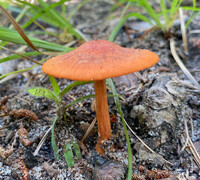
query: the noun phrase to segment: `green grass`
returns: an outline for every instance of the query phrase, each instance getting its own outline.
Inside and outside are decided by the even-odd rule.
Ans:
[[[61,13],[56,10],[56,7],[61,6],[67,1],[70,1],[68,0],[61,0],[58,2],[57,2],[50,4],[41,0],[38,0],[38,2],[40,6],[34,5],[25,1],[23,1],[17,0],[18,3],[20,3],[22,4],[18,6],[22,8],[23,10],[24,6],[29,6],[30,9],[28,14],[31,18],[21,27],[24,29],[31,25],[34,21],[38,20],[49,24],[62,30],[63,30],[66,28],[68,28],[68,33],[72,34],[74,36],[78,39],[82,39],[82,37],[71,24],[67,21],[65,17],[63,17]],[[13,11],[15,10],[14,8]],[[10,8],[12,8],[11,6]]]
[[[33,44],[38,48],[39,48],[52,51],[59,51],[61,52],[66,51],[70,51],[75,48],[64,47],[64,46],[53,43],[48,42],[31,36],[28,36],[28,37]],[[4,27],[0,26],[0,40],[1,40],[14,43],[17,44],[23,45],[27,45],[27,44],[24,40],[18,33],[17,31],[9,29],[9,28]]]
[[[5,46],[8,42],[21,45],[26,45],[30,46],[34,49],[36,46],[36,51],[40,50],[39,52],[32,51],[30,52],[22,52],[21,55],[24,56],[35,56],[44,54],[41,50],[52,52],[69,52],[75,48],[72,48],[50,42],[33,37],[33,35],[37,35],[38,31],[22,31],[27,28],[34,23],[45,23],[56,28],[60,32],[64,31],[66,33],[78,40],[83,40],[83,38],[73,26],[69,22],[63,15],[63,14],[58,11],[59,7],[62,7],[64,13],[64,3],[70,0],[60,0],[59,2],[55,2],[50,4],[42,0],[38,0],[38,5],[31,4],[25,1],[18,0],[16,2],[9,0],[9,3],[0,2],[4,9],[0,10],[5,13],[5,18],[9,18],[12,24],[8,27],[0,26],[0,40],[1,46]],[[3,63],[20,58],[20,54],[11,55],[0,59],[0,63]],[[37,66],[33,66],[23,70],[19,70],[0,76],[0,79],[4,78],[7,76],[17,73],[28,71],[32,69]],[[20,27],[18,23],[21,19],[26,16],[31,17]],[[10,10],[10,11],[18,13],[18,15],[15,20],[9,14],[6,10]],[[49,35],[53,35],[59,39],[59,33],[49,33]],[[44,32],[44,34],[48,34],[48,30],[47,32],[46,29],[41,29],[40,33]],[[74,11],[71,17],[77,12],[78,11]],[[17,31],[13,29],[13,24]],[[86,3],[85,2],[82,6]]]
[[[13,54],[15,55],[11,55],[4,58],[0,59],[0,63],[2,63],[13,60],[21,58],[21,56],[17,54]],[[22,55],[27,56],[37,56],[43,54],[40,52],[32,51],[34,52],[30,52],[22,53]]]
[[[111,87],[112,94],[113,92],[114,100],[116,105],[122,121],[123,126],[126,139],[127,146],[128,152],[128,172],[127,179],[130,180],[132,179],[132,153],[130,141],[127,128],[126,125],[123,113],[121,106],[121,105],[118,94],[117,93],[115,86],[111,78],[106,80],[107,84]]]
[[[49,79],[51,83],[53,91],[50,90],[46,88],[40,87],[32,87],[27,89],[28,92],[32,95],[38,97],[42,97],[50,99],[54,101],[56,105],[57,109],[57,112],[59,112],[59,110],[61,102],[61,98],[67,93],[73,89],[74,87],[90,83],[92,83],[92,81],[86,82],[88,81],[77,81],[71,84],[66,87],[61,91],[54,77],[50,76],[49,75]],[[56,115],[52,125],[51,133],[52,131],[51,141],[54,154],[57,160],[59,159],[59,156],[56,143],[54,131],[56,125],[56,121],[61,117],[58,117],[58,115]],[[71,146],[69,143],[64,149],[64,156],[69,167],[73,166],[74,162],[71,155],[71,150],[66,151],[66,148],[70,146],[71,148]],[[81,99],[74,101],[64,108],[66,108],[77,103],[82,101],[91,97],[93,97],[93,95],[91,96],[86,96]],[[74,143],[74,147],[76,152],[77,157],[80,158],[80,150],[78,150],[77,145],[78,144]]]
[[[58,118],[58,116],[56,116],[53,121],[51,132],[51,140],[52,148],[54,152],[55,157],[58,161],[59,159],[59,155],[56,142],[55,137],[54,129],[55,129],[56,122]]]
[[[170,37],[171,33],[170,32],[175,20],[176,20],[178,13],[178,9],[182,7],[185,10],[189,10],[194,12],[197,11],[197,13],[193,16],[190,19],[187,23],[187,24],[186,28],[192,20],[192,18],[194,18],[196,14],[200,12],[200,8],[196,7],[196,0],[193,0],[193,5],[192,7],[186,6],[181,6],[183,0],[176,0],[170,1],[164,0],[160,0],[160,10],[159,12],[151,6],[148,0],[130,0],[124,1],[126,0],[120,0],[119,2],[120,4],[127,3],[122,14],[121,19],[113,30],[109,39],[112,42],[115,38],[120,29],[128,19],[134,17],[143,21],[145,21],[152,25],[157,27],[161,29],[166,37]],[[139,12],[131,12],[127,14],[125,14],[125,13],[130,6],[136,6],[140,8],[141,8],[141,10],[145,11],[145,15]],[[169,5],[167,7],[166,3],[167,4]]]

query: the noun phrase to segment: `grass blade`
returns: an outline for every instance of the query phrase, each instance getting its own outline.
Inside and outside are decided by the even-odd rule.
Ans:
[[[56,116],[53,122],[51,132],[51,140],[52,148],[54,152],[55,157],[58,161],[59,160],[59,156],[56,143],[54,131],[55,125],[58,118],[57,116]]]
[[[13,55],[11,55],[4,58],[0,59],[0,63],[2,63],[13,60],[20,58],[21,58],[21,55],[15,54]],[[27,56],[35,56],[43,54],[40,52],[34,51],[32,52],[21,53],[22,55]]]
[[[165,3],[165,0],[160,0],[160,5],[162,12],[160,13],[164,16],[165,24],[166,24],[168,20],[168,15]]]
[[[0,9],[4,15],[5,15],[15,28],[27,44],[33,49],[37,51],[39,51],[33,44],[29,38],[27,36],[23,30],[14,19],[3,7],[3,6],[0,5]]]
[[[163,32],[164,30],[164,28],[162,24],[159,19],[158,15],[157,14],[151,6],[147,0],[141,0],[137,2],[146,10],[146,11],[152,19],[154,19],[155,22],[158,27],[162,29]]]
[[[200,14],[200,12],[198,12],[196,13],[191,16],[190,17],[186,23],[185,28],[187,29],[194,18]]]
[[[175,60],[181,69],[191,82],[200,90],[200,85],[197,81],[188,70],[182,62],[177,53],[175,47],[174,39],[172,37],[170,40],[170,46],[171,52]]]
[[[173,0],[171,4],[170,12],[169,16],[171,17],[176,13],[182,2],[182,0]]]
[[[73,146],[75,151],[75,153],[78,159],[81,159],[82,157],[80,149],[78,144],[76,143],[78,142],[73,142]]]
[[[55,7],[51,8],[50,8],[48,12],[45,13],[48,15],[50,16],[48,17],[54,18],[52,19],[58,21],[61,26],[63,26],[64,29],[65,27],[70,25],[68,21],[64,20],[66,19],[60,15],[54,8]],[[43,8],[49,8],[47,7],[52,6],[42,0],[38,0],[40,4]],[[56,6],[61,5],[65,2],[70,0],[61,0],[58,4],[54,3],[55,5]]]
[[[111,78],[109,79],[106,80],[106,81],[109,85],[111,87],[112,93],[113,93],[115,102],[121,117],[123,126],[126,139],[128,152],[128,175],[127,179],[130,180],[132,179],[132,152],[129,138],[127,129],[123,114],[121,107],[120,101],[119,100],[118,95],[116,91],[115,86]]]
[[[58,96],[59,92],[60,94],[60,89],[54,77],[49,75],[48,76],[50,81],[55,95]]]
[[[185,6],[180,7],[184,10],[198,11],[200,12],[200,8],[198,7],[193,7]]]
[[[47,3],[41,0],[39,0],[39,2],[42,7],[43,8],[38,7],[26,2],[18,0],[18,2],[20,2],[23,4],[29,5],[32,8],[30,12],[32,14],[32,18],[22,26],[22,28],[26,28],[27,27],[31,24],[37,19],[39,18],[46,22],[59,28],[63,30],[67,27],[68,29],[68,33],[69,33],[75,36],[76,38],[81,39],[82,39],[82,37],[68,21],[57,12],[54,8],[58,7],[58,6],[63,4],[65,2],[70,0],[61,0],[50,5]]]
[[[151,24],[152,24],[150,20],[146,17],[145,16],[140,14],[141,13],[130,13],[128,14],[121,19],[115,27],[111,33],[109,37],[109,41],[112,41],[110,42],[114,41],[115,38],[117,34],[121,28],[127,20],[127,19],[131,17],[135,17],[142,20],[147,22]]]
[[[74,158],[72,150],[71,145],[69,142],[68,144],[66,144],[63,151],[64,155],[66,161],[68,166],[71,167],[75,166],[74,165]]]
[[[122,19],[130,6],[131,6],[132,2],[128,2],[122,12],[120,18]]]
[[[58,51],[62,52],[68,50],[66,51],[70,51],[74,49],[75,48],[71,48],[65,47],[64,46],[52,43],[42,40],[39,39],[34,37],[28,36],[28,37],[34,45],[35,46],[39,48],[41,48],[53,51]],[[8,28],[2,27],[0,25],[0,40],[6,41],[18,44],[26,45],[26,43],[20,35],[15,31]]]
[[[78,98],[72,102],[66,105],[65,108],[69,108],[71,106],[83,101],[84,100],[95,97],[95,95],[93,94],[91,95],[83,96],[79,98]]]
[[[69,85],[63,90],[59,93],[59,96],[62,97],[63,96],[70,91],[75,87],[81,85],[90,84],[88,83],[93,83],[93,81],[75,81],[75,82]]]
[[[6,50],[16,54],[22,57],[23,58],[28,60],[37,64],[42,65],[41,63],[29,57],[22,55],[24,54],[18,53],[10,49],[4,47],[0,45],[0,46],[2,49],[6,49]]]
[[[15,71],[5,74],[1,76],[0,75],[0,80],[6,77],[11,75],[25,72],[33,69],[37,66],[39,65],[38,64],[31,66],[31,67],[20,70]],[[44,59],[40,61],[41,63],[45,61],[47,59]]]
[[[72,17],[72,16],[76,14],[77,11],[89,1],[90,0],[82,0],[84,1],[79,1],[81,2],[76,4],[78,5],[74,8],[73,8],[72,12],[68,15],[67,20],[68,22]]]
[[[83,96],[79,98],[78,98],[72,102],[66,105],[65,108],[69,108],[71,106],[83,101],[84,100],[89,99],[95,97],[94,93],[93,95],[92,93],[91,95]],[[115,95],[108,95],[110,94],[106,95],[109,97],[113,97]],[[119,95],[116,96],[121,97]]]
[[[38,10],[40,11],[31,19],[22,26],[22,28],[26,28],[27,27],[31,24],[38,18],[42,16],[44,14],[50,11],[52,11],[50,10],[60,5],[61,4],[62,4],[66,1],[68,0],[61,0],[61,1],[54,3],[50,5],[48,5],[44,8],[41,8],[37,7],[37,11]],[[24,3],[25,2],[21,1],[18,0],[18,2]],[[29,3],[28,5],[32,6],[33,9],[33,6]],[[35,9],[36,11],[36,8],[34,8]],[[44,5],[43,3],[42,5]]]

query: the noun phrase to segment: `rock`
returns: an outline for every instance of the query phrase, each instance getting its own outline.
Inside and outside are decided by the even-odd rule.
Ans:
[[[138,105],[133,107],[131,113],[131,117],[137,120],[142,131],[144,131],[143,136],[145,133],[146,142],[152,149],[159,148],[163,148],[165,149],[160,149],[165,156],[167,150],[173,152],[177,151],[178,138],[179,140],[182,134],[183,124],[183,119],[189,117],[188,112],[188,108],[186,104],[186,90],[184,86],[176,75],[170,74],[162,74],[154,78],[152,82],[145,86],[144,87],[142,95],[141,93],[142,98],[142,102]]]
[[[58,173],[58,171],[51,166],[46,162],[45,163],[44,161],[43,166],[44,169],[51,178],[56,177],[56,176]]]
[[[35,156],[34,157],[30,149],[29,149],[25,150],[25,151],[23,159],[27,167],[30,169],[38,165],[38,161]]]
[[[145,147],[144,146],[141,142],[137,142],[134,146],[134,150],[135,148],[138,153],[138,159],[139,157],[140,161],[144,161],[148,163],[155,164],[161,166],[164,164],[164,160],[160,155],[156,153],[152,153]]]
[[[183,101],[186,95],[186,91],[184,87],[175,75],[165,74],[157,77],[157,79],[152,83],[148,89],[147,87],[143,94],[143,104],[133,107],[132,111],[131,112],[131,117],[135,118],[136,117],[140,118],[139,119],[139,124],[150,128],[156,127],[162,124],[164,121],[168,123],[169,123],[174,129],[177,123],[177,113],[179,113],[183,110]],[[176,110],[175,109],[181,110],[180,111],[180,112],[176,112]]]
[[[110,161],[106,163],[101,166],[96,166],[94,170],[93,171],[93,179],[96,180],[121,180],[125,179],[125,173],[126,171],[123,165],[117,162],[112,162]]]

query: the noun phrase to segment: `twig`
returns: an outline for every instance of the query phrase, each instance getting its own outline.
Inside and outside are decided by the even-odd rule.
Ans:
[[[90,132],[94,126],[96,122],[96,116],[88,128],[83,137],[80,143],[84,143],[83,142]]]
[[[188,144],[189,139],[189,135],[187,123],[185,117],[184,120],[184,124],[185,128],[186,138],[185,143],[181,150],[181,152],[183,152]]]
[[[200,156],[195,147],[193,143],[189,137],[189,146],[191,146],[191,148],[190,149],[194,157],[196,162],[200,169]]]
[[[188,70],[182,62],[177,53],[175,49],[174,39],[172,37],[170,40],[170,46],[171,52],[175,60],[179,66],[191,82],[199,89],[200,89],[200,85]]]
[[[143,83],[147,82],[147,79],[144,77],[138,72],[134,72],[134,73],[138,79],[142,81]]]
[[[51,131],[52,127],[52,125],[46,132],[39,143],[33,154],[35,157],[37,155],[41,147],[45,141],[49,132]]]
[[[191,135],[193,139],[194,136],[194,131],[193,120],[190,116],[190,121],[191,131]]]
[[[186,137],[185,143],[181,151],[181,153],[184,149],[185,151],[186,146],[189,146],[190,148],[190,150],[193,156],[195,161],[200,168],[200,157],[193,143],[190,138],[188,131],[187,123],[185,118],[184,117],[185,132],[185,139]]]
[[[0,130],[7,128],[13,125],[18,123],[19,122],[20,122],[26,118],[24,117],[20,119],[12,123],[11,123],[8,125],[1,127],[0,126]]]
[[[94,126],[96,122],[96,117],[95,117],[90,125],[84,135],[82,139],[79,144],[79,146],[83,151],[83,152],[87,154],[88,152],[87,148],[83,142],[90,132],[91,130]]]
[[[151,153],[159,155],[164,161],[172,166],[173,166],[173,164],[165,159],[160,155],[151,149],[142,139],[138,136],[137,135],[131,128],[128,124],[125,119],[124,120],[126,124],[126,125],[133,135],[147,148]]]
[[[187,54],[188,52],[188,47],[187,38],[185,25],[183,12],[182,8],[179,8],[179,14],[181,26],[182,37],[184,45],[184,49]]]
[[[190,138],[189,136],[188,139],[188,144],[186,145],[188,145],[191,152],[193,156],[195,161],[199,168],[200,168],[200,157],[193,143]]]
[[[0,45],[1,48],[16,54],[24,58],[25,59],[26,59],[39,65],[41,65],[43,64],[29,57],[17,52],[12,50]]]
[[[24,31],[19,25],[16,21],[11,15],[11,13],[10,15],[6,9],[4,9],[4,7],[0,5],[0,9],[1,11],[12,24],[24,40],[31,48],[39,52],[38,48],[34,46],[34,45],[25,33]]]

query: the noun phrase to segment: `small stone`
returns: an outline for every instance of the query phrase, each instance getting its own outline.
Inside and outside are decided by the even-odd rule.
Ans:
[[[123,149],[125,145],[126,144],[122,141],[119,141],[116,146],[117,146],[118,149]]]
[[[38,165],[38,161],[35,156],[33,156],[32,152],[28,149],[29,150],[25,150],[24,157],[23,159],[27,167],[30,169]]]
[[[93,179],[96,180],[121,180],[125,179],[125,171],[126,171],[123,165],[117,162],[109,162],[107,163],[106,163],[101,166],[99,166],[95,167],[94,171],[93,172]]]
[[[51,166],[46,162],[44,162],[43,165],[43,167],[47,173],[51,178],[55,177],[58,173],[58,171]]]

